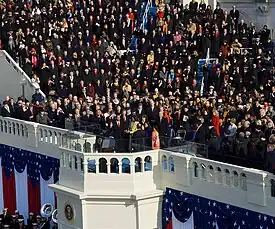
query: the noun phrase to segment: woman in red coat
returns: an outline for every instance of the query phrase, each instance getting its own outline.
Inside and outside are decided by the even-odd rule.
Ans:
[[[214,127],[216,130],[218,136],[220,136],[220,121],[219,114],[217,110],[213,110],[212,123]]]

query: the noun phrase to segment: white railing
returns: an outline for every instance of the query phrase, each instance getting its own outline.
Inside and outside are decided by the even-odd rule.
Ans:
[[[58,158],[60,157],[59,148],[64,140],[65,135],[71,134],[71,131],[46,125],[39,124],[37,123],[19,120],[18,119],[2,117],[0,115],[0,129],[1,143],[15,147],[20,148],[31,151],[36,151],[47,154],[48,153],[52,156]],[[79,135],[79,139],[84,133],[77,132],[73,132],[74,134]]]
[[[0,50],[0,55],[4,55],[6,57],[7,61],[8,64],[12,65],[15,71],[19,73],[23,77],[17,80],[20,81],[25,80],[28,85],[29,86],[33,88],[33,92],[36,90],[34,89],[39,89],[39,91],[42,95],[45,99],[46,98],[45,94],[40,90],[40,87],[38,83],[34,82],[33,83],[27,74],[26,74],[16,61],[14,61],[12,57],[4,50]]]
[[[112,190],[114,183],[119,184],[118,193],[127,190],[127,192],[135,192],[164,190],[167,187],[178,189],[198,195],[225,202],[232,202],[232,204],[261,212],[265,212],[270,208],[271,204],[275,205],[275,193],[274,188],[275,176],[267,172],[243,167],[169,151],[161,150],[151,150],[143,152],[131,153],[97,153],[92,150],[87,153],[70,149],[62,144],[67,135],[71,133],[70,131],[36,123],[23,121],[11,118],[0,117],[0,131],[1,143],[15,147],[60,158],[60,184],[79,190],[85,190],[89,192],[96,186],[98,190],[104,191]],[[83,137],[83,133],[74,132],[79,138]],[[275,208],[271,212],[275,214]],[[69,137],[67,141],[71,141]],[[241,199],[240,203],[237,202]]]
[[[167,151],[160,150],[159,154],[162,167],[161,184],[163,190],[167,187],[183,190],[185,192],[230,204],[255,211],[271,215],[275,215],[275,209],[271,207],[275,204],[275,177],[273,174],[260,170],[242,167],[216,161],[195,157],[188,155],[184,155]]]

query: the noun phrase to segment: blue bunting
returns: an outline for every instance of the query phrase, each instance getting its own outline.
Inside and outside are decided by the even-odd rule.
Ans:
[[[194,217],[194,224],[196,227],[196,229],[216,229],[217,224],[219,229],[237,229],[241,228],[252,229],[271,228],[275,228],[275,218],[271,216],[255,212],[245,209],[227,204],[197,196],[179,191],[167,188],[166,193],[163,199],[163,208],[162,215],[163,229],[166,229],[167,225],[172,218],[172,212],[179,221],[184,223],[189,219],[192,213]]]
[[[9,146],[0,144],[0,156],[2,159],[1,163],[4,170],[6,176],[9,177],[15,169],[17,172],[22,173],[25,169],[27,165],[27,173],[31,181],[34,185],[40,182],[40,174],[43,179],[47,181],[53,176],[55,184],[59,178],[59,171],[60,163],[59,159],[40,154]]]

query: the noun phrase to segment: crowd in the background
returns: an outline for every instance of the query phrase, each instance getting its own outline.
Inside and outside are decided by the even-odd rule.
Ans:
[[[161,137],[172,137],[178,134],[188,140],[203,144],[208,144],[209,155],[229,155],[238,158],[235,163],[242,164],[261,162],[267,170],[274,171],[273,154],[274,133],[275,69],[273,65],[273,43],[270,39],[270,30],[264,25],[261,29],[241,19],[239,11],[235,6],[229,11],[221,9],[218,3],[215,9],[203,2],[198,3],[193,0],[189,5],[183,6],[181,1],[173,0],[167,5],[161,0],[152,4],[158,9],[155,16],[152,12],[145,26],[145,30],[139,31],[140,19],[145,6],[140,0],[130,1],[97,0],[57,1],[23,1],[9,0],[1,10],[2,20],[1,31],[2,45],[21,66],[34,82],[38,82],[48,97],[46,103],[38,91],[33,97],[32,101],[27,101],[23,98],[15,99],[8,98],[3,104],[2,115],[56,126],[64,128],[67,120],[71,120],[76,128],[96,124],[110,136],[117,138],[123,138],[126,132],[136,133],[136,137],[151,136],[152,130],[157,130]],[[203,66],[198,65],[199,59],[207,58]],[[136,45],[131,45],[132,35],[136,36]]]
[[[3,229],[48,229],[52,228],[54,229],[58,227],[55,223],[51,228],[50,223],[49,219],[44,218],[39,215],[34,215],[34,214],[30,212],[27,220],[24,220],[23,214],[22,216],[17,209],[12,216],[11,214],[10,214],[8,209],[6,207],[0,215],[0,228]]]

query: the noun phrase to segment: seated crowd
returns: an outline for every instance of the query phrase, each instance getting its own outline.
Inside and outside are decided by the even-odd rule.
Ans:
[[[33,213],[29,213],[29,219],[28,217],[26,225],[25,222],[23,215],[20,214],[18,210],[15,211],[13,215],[10,215],[7,208],[5,208],[0,216],[0,229],[44,229],[57,228],[57,226],[55,223],[51,228],[50,226],[50,222],[48,219],[44,218],[39,215],[34,215]]]
[[[10,0],[1,9],[2,17],[1,34],[3,47],[18,62],[33,81],[39,83],[42,91],[47,95],[46,102],[38,91],[30,102],[21,97],[16,101],[9,97],[3,102],[2,115],[64,128],[67,120],[72,120],[76,129],[95,124],[103,131],[117,139],[124,138],[124,134],[138,132],[137,137],[149,137],[154,129],[158,130],[160,137],[172,137],[180,133],[185,133],[185,139],[208,145],[208,155],[214,157],[219,156],[222,161],[235,160],[235,163],[256,167],[260,161],[261,167],[274,172],[273,153],[275,112],[273,108],[275,97],[275,68],[273,68],[273,43],[270,39],[270,30],[265,26],[257,29],[253,23],[248,24],[243,20],[235,6],[229,12],[220,8],[218,3],[215,9],[203,2],[198,3],[193,0],[186,6],[182,5],[181,1],[175,0],[166,5],[160,0],[153,4],[157,9],[156,15],[151,13],[143,31],[139,30],[144,7],[141,1],[83,0],[71,1],[22,1]],[[198,65],[198,60],[206,58],[203,66]]]

